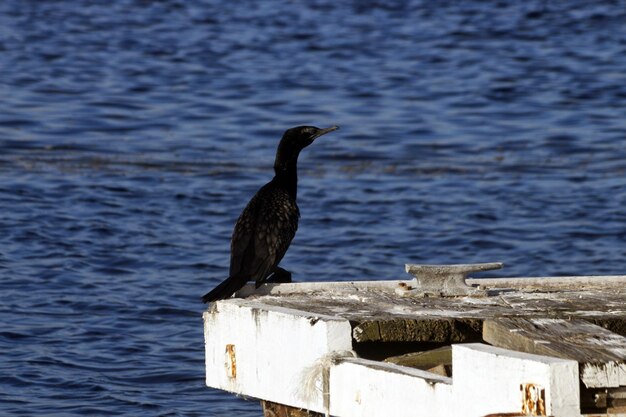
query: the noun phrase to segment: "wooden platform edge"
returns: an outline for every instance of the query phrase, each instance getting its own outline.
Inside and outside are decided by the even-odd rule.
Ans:
[[[519,388],[526,386],[540,393],[546,412],[558,417],[572,417],[580,405],[578,387],[578,362],[522,353],[480,344],[453,345],[454,377],[450,378],[425,371],[358,358],[346,357],[338,361],[321,361],[329,375],[329,408],[331,415],[346,417],[371,417],[390,414],[396,417],[461,415],[477,417],[496,412],[513,412],[522,410],[524,400]],[[305,398],[299,392],[311,367],[326,357],[351,347],[351,326],[344,321],[324,318],[316,319],[288,309],[276,308],[260,311],[258,303],[242,300],[223,302],[204,314],[206,382],[207,386],[296,408],[311,410],[320,413],[326,410],[321,392]],[[317,382],[313,391],[320,390]]]
[[[610,388],[626,386],[626,338],[581,319],[567,320],[559,319],[509,318],[486,319],[483,324],[483,339],[492,345],[518,351],[574,360],[579,363],[580,375],[581,380],[587,388]]]
[[[512,278],[508,277],[496,278],[469,278],[465,281],[468,285],[479,286],[489,289],[536,289],[553,290],[595,288],[623,289],[626,285],[626,275],[615,275],[613,276],[575,276],[553,277],[518,277]],[[393,291],[397,288],[411,284],[414,280],[385,280],[367,281],[300,282],[273,284],[264,284],[256,290],[254,284],[246,284],[235,296],[242,297],[272,295],[278,296],[284,295],[307,294],[305,293],[351,290],[384,290]]]

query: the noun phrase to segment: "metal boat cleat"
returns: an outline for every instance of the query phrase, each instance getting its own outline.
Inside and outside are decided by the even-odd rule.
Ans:
[[[414,276],[414,280],[405,284],[397,293],[401,295],[424,297],[431,296],[435,297],[458,296],[486,296],[488,291],[475,287],[466,284],[465,279],[469,273],[500,269],[503,267],[503,263],[497,262],[492,263],[466,264],[440,265],[431,265],[405,264],[406,272]]]

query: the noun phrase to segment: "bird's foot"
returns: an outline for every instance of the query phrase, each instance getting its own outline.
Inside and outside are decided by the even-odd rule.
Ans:
[[[292,281],[292,276],[291,272],[279,267],[277,267],[273,274],[265,281],[268,283],[291,283]]]

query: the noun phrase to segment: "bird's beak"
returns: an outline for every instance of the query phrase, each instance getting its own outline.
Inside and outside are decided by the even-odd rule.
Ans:
[[[318,132],[311,138],[314,140],[321,136],[331,132],[339,129],[339,126],[333,126],[326,128],[318,130]]]

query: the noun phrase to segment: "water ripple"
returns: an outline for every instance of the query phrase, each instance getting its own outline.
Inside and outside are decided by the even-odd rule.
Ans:
[[[300,156],[300,199],[302,217],[298,234],[283,263],[297,278],[338,280],[402,278],[404,262],[445,263],[504,261],[506,275],[621,274],[626,237],[626,124],[624,120],[626,89],[625,1],[522,3],[387,1],[335,2],[320,0],[298,5],[288,1],[233,3],[122,0],[105,4],[86,0],[45,2],[0,1],[0,150],[0,312],[4,322],[0,337],[0,415],[103,415],[258,416],[259,405],[203,387],[203,340],[198,297],[224,277],[228,266],[230,229],[250,195],[270,178],[277,139],[286,127],[300,124],[341,125],[342,130],[319,141]]]

